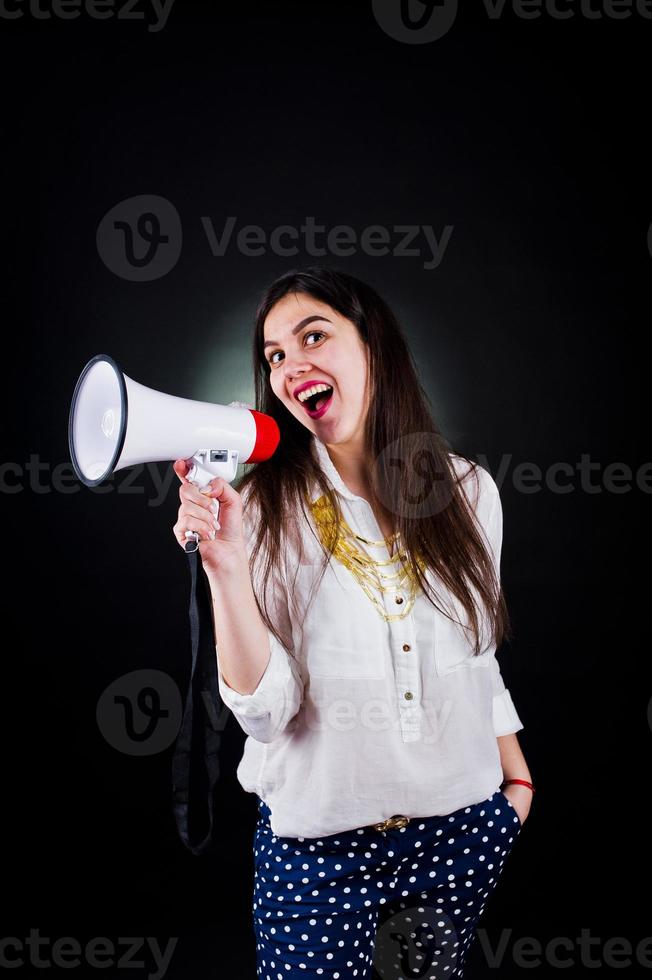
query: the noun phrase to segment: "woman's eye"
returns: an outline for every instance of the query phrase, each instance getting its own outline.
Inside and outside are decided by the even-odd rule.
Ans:
[[[324,337],[323,332],[317,331],[310,331],[305,335],[304,340],[309,337],[312,336]],[[274,351],[269,358],[269,363],[272,364],[279,362],[274,360],[276,354],[282,353],[281,351]]]

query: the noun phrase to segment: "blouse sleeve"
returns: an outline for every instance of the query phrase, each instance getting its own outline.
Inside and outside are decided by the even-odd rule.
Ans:
[[[503,534],[503,520],[502,507],[498,487],[488,471],[479,469],[480,482],[479,497],[477,509],[477,516],[486,534],[493,556],[497,578],[500,582],[500,564]],[[499,736],[513,733],[525,727],[516,710],[509,691],[505,686],[494,648],[490,665],[493,695],[493,723],[495,735]]]
[[[218,669],[218,689],[223,702],[233,713],[240,726],[246,734],[261,742],[270,742],[284,733],[299,710],[303,700],[304,686],[299,667],[293,656],[292,628],[289,614],[287,584],[283,573],[274,572],[263,585],[261,569],[262,548],[256,560],[252,580],[254,592],[261,604],[266,595],[268,613],[283,639],[281,644],[271,630],[267,629],[270,651],[270,660],[255,690],[247,695],[235,691],[225,681],[219,661],[219,645],[216,646]],[[255,538],[255,518],[248,514],[245,505],[243,512],[243,526],[245,533],[247,553],[250,558]]]

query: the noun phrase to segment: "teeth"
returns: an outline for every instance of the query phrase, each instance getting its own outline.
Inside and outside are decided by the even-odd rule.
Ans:
[[[310,396],[318,392],[331,390],[331,386],[321,383],[311,387],[300,392],[298,396],[298,400],[302,402],[306,401]]]

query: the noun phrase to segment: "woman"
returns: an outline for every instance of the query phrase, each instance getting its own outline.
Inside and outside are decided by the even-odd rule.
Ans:
[[[174,468],[182,482],[175,536],[182,547],[186,528],[201,532],[199,548],[212,593],[220,694],[248,736],[237,776],[244,790],[258,794],[255,841],[254,919],[259,977],[271,980],[289,975],[370,978],[374,965],[384,975],[407,952],[401,939],[414,941],[413,957],[422,977],[460,976],[480,914],[530,809],[533,787],[515,732],[523,727],[502,679],[495,652],[511,631],[499,574],[503,514],[497,487],[488,472],[448,449],[433,420],[405,339],[392,312],[372,288],[350,276],[321,267],[283,275],[265,292],[257,312],[253,347],[257,408],[277,419],[282,439],[273,458],[247,471],[236,488],[217,478],[205,497],[185,480],[186,463],[178,459]],[[212,498],[220,500],[218,523]]]

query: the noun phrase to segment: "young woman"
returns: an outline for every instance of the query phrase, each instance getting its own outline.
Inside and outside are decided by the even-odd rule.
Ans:
[[[393,313],[373,289],[349,275],[320,267],[282,275],[265,293],[258,308],[254,336],[256,408],[276,418],[282,438],[273,458],[246,471],[236,489],[218,478],[205,497],[185,480],[186,463],[177,460],[181,504],[173,533],[182,547],[186,528],[201,532],[199,550],[212,592],[220,695],[248,736],[237,774],[242,787],[258,796],[253,903],[259,977],[271,980],[287,976],[364,977],[395,971],[401,956],[409,957],[421,977],[459,977],[481,913],[529,811],[534,787],[515,733],[523,727],[500,673],[495,650],[511,631],[499,573],[503,514],[497,487],[487,471],[449,450],[432,417],[404,336]],[[221,501],[218,523],[211,496]]]

